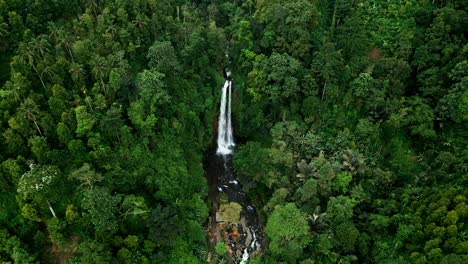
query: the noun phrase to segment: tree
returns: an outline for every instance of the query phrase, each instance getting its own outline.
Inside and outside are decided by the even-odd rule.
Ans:
[[[264,207],[263,210],[269,214],[271,214],[277,206],[282,205],[284,205],[286,202],[286,198],[288,197],[289,193],[288,189],[284,188],[280,188],[278,189],[277,189],[273,192],[272,196],[268,202]]]
[[[327,218],[330,226],[336,226],[343,223],[347,222],[351,220],[353,215],[353,209],[355,205],[354,201],[348,197],[344,196],[340,196],[336,197],[331,197],[328,203],[327,208]]]
[[[167,92],[163,79],[165,75],[154,70],[145,70],[137,75],[136,84],[138,91],[138,96],[139,100],[132,102],[128,111],[128,114],[132,122],[138,130],[141,136],[147,136],[153,134],[154,127],[158,119],[158,116],[162,114],[160,110],[170,102],[171,98]]]
[[[175,51],[170,41],[163,41],[161,42],[157,41],[149,48],[147,56],[146,56],[149,61],[149,66],[153,68],[157,71],[166,74],[172,74],[170,75],[176,74],[179,68],[178,60],[176,56]]]
[[[306,215],[302,212],[292,203],[289,203],[283,206],[278,206],[271,215],[268,220],[265,231],[271,241],[269,245],[272,254],[284,260],[291,262],[301,258],[304,249],[312,240],[312,238],[307,221]]]
[[[44,137],[35,136],[31,138],[30,138],[28,143],[31,147],[31,151],[34,155],[39,163],[45,163],[48,161],[47,157],[49,149],[47,142]]]
[[[240,215],[242,208],[238,203],[231,202],[228,204],[222,204],[220,207],[219,211],[219,215],[220,219],[216,219],[219,221],[220,220],[225,222],[229,225],[234,225],[238,223],[240,219]]]
[[[54,202],[59,199],[60,195],[63,190],[63,185],[61,172],[56,167],[48,165],[36,165],[32,164],[29,171],[22,175],[19,181],[17,190],[21,200],[34,206],[39,207],[39,211],[45,204],[49,208],[50,212],[55,219],[56,217],[56,213],[52,206],[51,202]]]
[[[144,197],[140,196],[130,195],[125,196],[121,206],[121,215],[123,219],[133,223],[140,226],[143,225],[147,221],[150,210],[146,204]]]
[[[39,263],[33,255],[34,254],[29,254],[25,247],[26,245],[18,237],[14,235],[9,233],[6,229],[0,229],[0,259],[6,263],[10,263],[10,259],[14,263],[35,264]]]
[[[57,125],[57,130],[56,132],[59,140],[62,144],[66,145],[71,141],[72,137],[72,136],[71,132],[69,128],[65,123],[61,122],[60,121]]]
[[[88,133],[91,132],[96,122],[96,117],[87,112],[86,107],[84,106],[78,106],[75,110],[77,125],[76,132],[78,136],[84,136]]]
[[[358,230],[354,225],[352,222],[345,222],[331,228],[335,229],[334,230],[336,243],[339,249],[346,253],[350,253],[354,252],[355,248],[355,245],[359,236],[360,235]]]
[[[90,221],[94,226],[94,228],[98,237],[110,237],[117,232],[118,225],[117,218],[117,214],[118,204],[120,199],[116,196],[112,196],[109,191],[105,188],[101,187],[97,187],[92,189],[84,191],[84,196],[82,201],[82,205],[83,209],[87,210],[89,215]]]
[[[251,70],[251,68],[255,54],[253,51],[254,46],[253,37],[252,27],[250,21],[243,20],[238,23],[236,33],[233,37],[233,49],[235,50],[234,55],[235,57],[237,54],[237,60],[235,60],[237,68],[245,70]]]
[[[83,166],[78,169],[75,170],[70,174],[70,178],[79,180],[81,182],[81,186],[91,190],[92,190],[96,183],[103,181],[104,177],[99,173],[95,172],[88,163],[84,163]]]
[[[256,14],[253,16],[265,25],[265,31],[261,40],[262,46],[269,49],[277,49],[281,52],[287,52],[291,54],[296,58],[301,59],[307,59],[307,55],[311,48],[312,37],[312,33],[317,25],[319,13],[315,6],[310,1],[304,0],[285,1],[283,0],[268,1],[262,0],[257,2]]]
[[[312,66],[311,70],[315,77],[321,87],[321,99],[323,102],[327,96],[331,101],[336,100],[339,96],[341,94],[339,88],[341,84],[346,76],[343,73],[344,69],[343,60],[341,52],[336,50],[334,43],[330,42],[326,42],[321,46],[319,50],[314,53],[314,58],[312,62]]]
[[[23,101],[29,91],[31,86],[31,82],[24,76],[19,72],[15,72],[17,73],[13,73],[9,81],[7,81],[4,87],[7,96],[8,97],[12,98],[10,100],[18,103]]]
[[[69,65],[68,73],[69,72],[72,79],[80,89],[85,79],[86,73],[86,72],[82,64],[81,64],[74,62]]]
[[[73,262],[85,264],[86,263],[92,263],[101,264],[110,263],[115,261],[112,256],[111,252],[105,243],[100,242],[92,240],[87,240],[89,241],[84,241],[80,243],[77,247],[78,251],[77,257],[73,257]]]
[[[420,97],[411,97],[407,99],[408,100],[403,99],[403,106],[398,113],[391,116],[391,121],[398,127],[407,127],[412,135],[419,136],[426,139],[432,139],[436,138],[436,134],[433,128],[434,113],[430,106],[426,104],[426,100]]]
[[[40,114],[39,106],[38,106],[34,100],[29,97],[25,99],[18,109],[18,115],[22,118],[26,119],[33,122],[34,125],[40,136],[43,137],[42,131],[39,126],[38,123],[38,118]]]
[[[175,242],[175,240],[179,235],[182,230],[181,228],[174,228],[174,226],[183,227],[183,220],[178,216],[178,212],[173,208],[169,207],[165,207],[158,205],[150,211],[146,225],[148,228],[148,238],[155,243],[157,247],[164,246],[171,247]]]
[[[54,40],[56,47],[62,48],[66,50],[68,53],[72,62],[74,61],[73,55],[71,51],[72,41],[72,39],[63,28],[59,28],[55,23],[51,22],[49,22],[49,28],[50,34],[49,36]]]
[[[116,140],[120,145],[121,141],[121,130],[123,126],[124,128],[124,123],[122,119],[122,114],[123,110],[122,105],[114,103],[106,112],[100,119],[99,124],[100,131],[102,132],[102,136],[107,138],[110,143]]]
[[[252,79],[252,89],[261,94],[265,94],[267,98],[276,103],[281,102],[288,102],[288,99],[294,99],[295,97],[301,89],[302,72],[301,71],[302,67],[300,62],[287,54],[282,54],[274,53],[269,57],[259,63],[254,63],[254,70],[249,74],[249,78],[257,78],[258,73],[264,77],[253,81]]]
[[[313,207],[320,205],[320,201],[326,201],[331,194],[333,184],[335,177],[335,172],[332,163],[327,160],[321,152],[319,156],[309,163],[311,164],[302,163],[298,164],[298,168],[303,170],[307,175],[302,174],[303,179],[306,180],[302,186],[297,189],[296,196],[301,202],[306,202]],[[299,175],[301,178],[301,173]]]
[[[43,76],[42,71],[39,67],[41,62],[45,59],[45,57],[49,52],[51,47],[48,41],[48,36],[42,35],[37,38],[33,38],[27,43],[21,42],[18,48],[18,55],[17,59],[20,65],[25,66],[31,66],[38,77],[45,91],[47,89],[44,81],[42,77]]]
[[[61,116],[63,112],[66,112],[68,102],[66,101],[68,97],[67,93],[65,89],[65,88],[60,85],[53,85],[52,90],[53,96],[49,98],[48,103],[50,111],[52,114],[54,118],[58,120]]]
[[[252,180],[259,182],[267,182],[268,173],[271,169],[271,166],[267,163],[269,163],[269,152],[267,148],[263,147],[260,143],[256,142],[249,142],[237,149],[234,156],[233,162],[236,173],[238,177],[241,177],[241,179],[245,179],[244,182],[247,183]]]

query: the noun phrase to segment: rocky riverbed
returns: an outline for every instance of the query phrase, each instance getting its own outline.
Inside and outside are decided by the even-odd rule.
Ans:
[[[247,263],[248,260],[262,253],[263,247],[263,230],[258,220],[258,216],[255,208],[251,203],[242,189],[233,172],[231,159],[231,155],[218,155],[212,154],[205,161],[205,170],[207,177],[211,201],[210,216],[207,237],[212,249],[216,243],[221,242],[225,243],[228,249],[229,254],[233,263]],[[211,252],[208,258],[209,263],[214,252]]]

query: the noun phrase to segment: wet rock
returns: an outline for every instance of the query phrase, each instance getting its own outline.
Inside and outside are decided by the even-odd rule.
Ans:
[[[262,229],[259,223],[257,214],[255,208],[242,190],[242,186],[237,180],[233,172],[230,155],[222,157],[214,155],[208,158],[209,165],[205,168],[210,186],[210,195],[212,195],[213,202],[210,214],[213,222],[212,226],[216,229],[216,241],[209,240],[212,245],[218,242],[222,241],[228,246],[230,255],[232,259],[232,263],[243,263],[255,256],[262,254],[263,246],[263,236]],[[234,204],[239,206],[233,210],[227,210],[226,206]],[[231,213],[235,210],[235,214]]]

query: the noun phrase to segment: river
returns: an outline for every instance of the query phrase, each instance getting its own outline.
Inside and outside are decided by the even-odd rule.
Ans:
[[[247,263],[247,260],[259,254],[263,251],[263,231],[259,222],[255,206],[250,201],[242,189],[233,172],[231,155],[217,155],[214,152],[205,159],[205,170],[209,187],[209,193],[211,200],[210,216],[208,237],[210,244],[214,246],[218,242],[222,241],[229,246],[231,258],[234,263]],[[234,202],[241,205],[240,220],[233,229],[225,225],[219,215],[218,211],[222,203],[229,203]]]

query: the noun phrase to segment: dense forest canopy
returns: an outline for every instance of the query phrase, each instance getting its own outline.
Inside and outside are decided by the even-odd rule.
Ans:
[[[235,135],[242,139],[233,156],[234,169],[242,187],[257,207],[266,236],[265,252],[250,263],[468,263],[468,6],[464,0],[233,0],[130,0],[0,0],[0,263],[204,263],[212,253],[212,263],[229,263],[229,255],[222,245],[208,245],[205,232],[209,200],[203,168],[204,157],[213,144],[224,68],[231,68],[234,81],[233,111]]]

